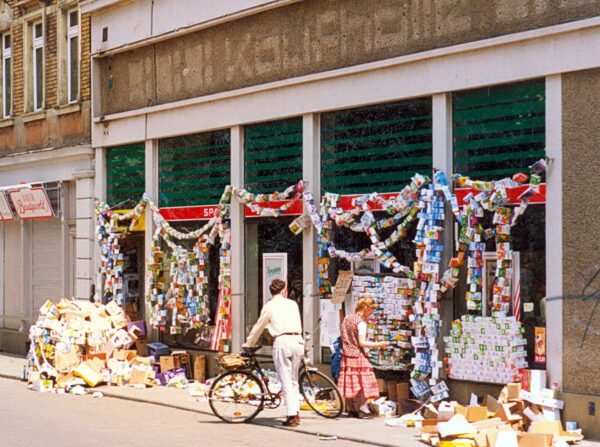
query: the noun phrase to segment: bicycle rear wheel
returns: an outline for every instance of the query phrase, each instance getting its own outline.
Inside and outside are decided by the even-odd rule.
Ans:
[[[324,374],[316,370],[304,370],[300,375],[299,379],[300,391],[309,406],[318,414],[327,418],[337,418],[343,413],[344,401],[339,390],[333,381]]]
[[[229,423],[242,423],[251,421],[263,409],[264,405],[266,391],[263,383],[260,379],[250,372],[246,371],[229,371],[219,376],[213,383],[208,394],[209,404],[214,414],[222,420]]]

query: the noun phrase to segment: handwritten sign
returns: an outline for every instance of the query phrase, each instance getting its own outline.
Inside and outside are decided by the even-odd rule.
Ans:
[[[21,219],[25,219],[46,218],[53,217],[53,211],[45,191],[44,188],[22,188],[24,189],[13,190],[9,192],[10,197],[13,204],[18,215]]]
[[[280,279],[287,282],[287,253],[263,253],[263,270],[262,274],[263,278],[263,304],[267,302],[271,297],[269,286],[274,279]]]
[[[332,303],[336,304],[344,302],[347,293],[352,283],[353,273],[352,271],[339,271],[332,299]]]
[[[4,192],[0,192],[0,221],[10,221],[14,219],[14,217],[9,203]]]

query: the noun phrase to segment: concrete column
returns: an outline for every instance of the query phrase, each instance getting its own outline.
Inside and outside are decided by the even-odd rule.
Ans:
[[[563,369],[563,299],[563,251],[562,168],[562,82],[561,75],[554,75],[546,78],[546,97],[545,104],[546,126],[546,154],[549,159],[546,180],[546,222],[545,226],[546,240],[546,290],[547,304],[546,308],[547,342],[547,363],[548,383],[557,382],[562,389]]]
[[[147,140],[145,144],[145,191],[156,205],[159,206],[159,165],[158,140]],[[144,271],[147,272],[147,262],[151,250],[153,234],[156,228],[154,224],[152,213],[148,206],[145,213],[145,237],[144,244],[145,248]],[[147,325],[150,331],[149,338],[153,340],[158,339],[157,330]],[[145,319],[147,319],[151,311],[151,304],[145,301]],[[146,278],[144,276],[144,291]]]
[[[314,363],[321,360],[320,332],[319,329],[320,306],[317,285],[317,277],[318,273],[316,261],[317,253],[316,235],[313,225],[303,231],[303,286],[304,290],[303,303],[303,322],[304,330],[312,333],[311,359]],[[306,190],[311,191],[318,202],[321,193],[320,178],[321,171],[320,166],[320,119],[319,114],[305,114],[303,118],[303,178]]]
[[[21,291],[22,295],[21,308],[21,312],[22,318],[19,330],[23,332],[28,332],[30,323],[35,319],[33,301],[32,260],[32,220],[20,220],[21,236]]]
[[[94,252],[93,248],[96,244],[95,233],[94,208],[94,198],[95,188],[94,171],[90,170],[73,173],[75,181],[75,217],[76,221],[75,260],[75,298],[83,300],[88,300],[90,296],[90,292],[95,276],[95,269]]]
[[[233,200],[231,208],[231,275],[232,297],[232,352],[238,352],[245,339],[245,288],[244,253],[245,249],[244,234],[244,207]],[[233,126],[231,130],[231,185],[238,187],[244,186],[244,135],[243,126]]]
[[[433,168],[443,171],[449,180],[453,170],[452,97],[452,93],[443,93],[432,96],[432,156]],[[440,267],[441,273],[447,269],[453,253],[453,232],[455,221],[450,207],[447,203],[445,208],[446,214],[443,237],[444,245]],[[444,351],[442,337],[449,333],[454,311],[453,289],[444,294],[440,310],[440,316],[442,320],[441,336],[438,345],[441,360]]]

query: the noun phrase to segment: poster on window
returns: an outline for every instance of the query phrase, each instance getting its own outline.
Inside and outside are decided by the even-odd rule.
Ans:
[[[546,363],[546,327],[535,327],[534,331],[535,337],[534,359],[535,363]]]
[[[14,218],[10,205],[4,192],[0,192],[0,221],[10,221],[14,219]]]
[[[287,253],[263,253],[263,268],[262,272],[263,280],[263,305],[271,299],[271,294],[269,288],[269,286],[274,279],[280,279],[287,282]]]
[[[24,219],[46,218],[53,217],[53,212],[47,195],[44,188],[22,188],[24,189],[13,190],[9,192],[10,197],[19,218]]]

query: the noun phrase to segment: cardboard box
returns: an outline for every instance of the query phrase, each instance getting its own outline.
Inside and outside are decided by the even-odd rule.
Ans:
[[[168,346],[164,344],[159,342],[154,342],[156,343],[149,343],[147,346],[148,351],[148,355],[153,356],[154,356],[156,360],[163,355],[169,355],[170,351]]]
[[[457,414],[461,414],[466,418],[468,422],[473,422],[485,420],[488,418],[488,412],[487,407],[479,406],[468,406],[456,405],[455,410]]]
[[[522,432],[518,434],[518,447],[552,447],[553,437],[551,434],[538,433],[526,432]]]
[[[409,390],[409,383],[405,382],[399,382],[401,383],[396,383],[396,387],[397,401],[400,403],[402,400],[411,398],[410,397]]]
[[[119,349],[121,350],[116,350],[113,352],[113,356],[116,360],[125,361],[130,361],[137,357],[137,351],[135,350],[129,350]]]
[[[56,353],[54,360],[54,364],[55,368],[59,371],[65,371],[71,368],[75,367],[80,363],[80,359],[79,355],[75,352],[72,351],[67,353]]]
[[[386,386],[388,397],[388,399],[392,401],[397,402],[397,391],[396,382],[392,381],[386,381]]]
[[[380,394],[386,394],[387,392],[387,388],[386,383],[384,379],[375,379],[377,380],[378,388]]]
[[[138,356],[147,356],[148,354],[147,349],[148,343],[147,339],[143,338],[139,338],[135,341],[135,345]]]
[[[103,377],[100,373],[96,368],[92,360],[87,360],[79,365],[74,371],[74,375],[83,379],[90,387],[94,387],[103,381]]]
[[[186,371],[186,377],[192,377],[193,371],[190,355],[185,351],[173,351],[171,354],[175,359],[176,368],[184,368]]]
[[[206,357],[203,355],[199,355],[194,359],[193,378],[197,381],[202,382],[206,382]]]
[[[146,371],[137,371],[133,370],[135,371],[131,371],[129,383],[130,384],[132,385],[139,384],[147,385],[149,377],[148,376],[148,372]]]
[[[161,356],[160,359],[160,371],[163,372],[171,370],[178,368],[177,364],[176,363],[176,358],[172,356]]]

